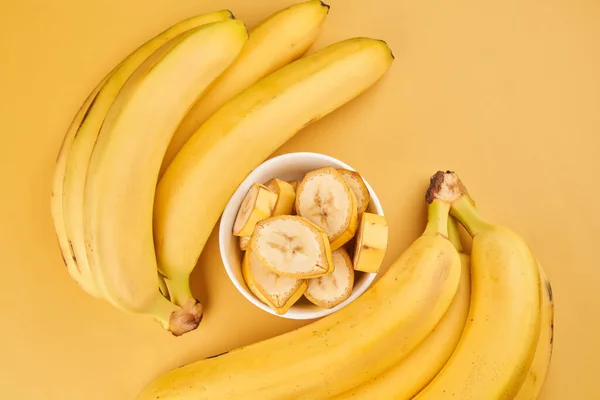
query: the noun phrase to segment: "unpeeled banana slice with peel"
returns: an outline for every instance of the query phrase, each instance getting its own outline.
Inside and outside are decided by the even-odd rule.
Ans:
[[[337,169],[338,172],[342,177],[346,183],[350,188],[354,194],[357,200],[357,211],[359,216],[366,210],[370,201],[370,194],[368,189],[362,177],[358,172],[350,170],[344,169]]]
[[[296,278],[312,278],[332,274],[334,267],[330,246],[325,232],[316,225],[305,219],[297,216],[284,215],[266,219],[257,223],[250,242],[249,250],[253,252],[260,261],[264,265],[276,274]]]
[[[244,256],[242,267],[242,271],[244,279],[251,292],[267,305],[280,315],[285,314],[294,303],[304,294],[307,287],[307,281],[304,279],[299,279],[278,275],[262,264],[259,258],[251,251],[247,251]]]
[[[298,186],[296,197],[296,208],[298,215],[307,219],[319,226],[327,233],[332,251],[342,246],[354,236],[358,223],[357,202],[356,197],[337,170],[331,167],[325,167],[307,173]]]
[[[280,179],[274,178],[264,184],[267,188],[278,195],[273,211],[272,216],[287,215],[291,215],[292,213],[296,195],[295,190],[291,184],[285,181]]]
[[[237,236],[251,236],[254,230],[256,223],[271,216],[277,201],[277,194],[271,191],[265,186],[259,183],[254,183],[249,190],[243,200],[235,220],[233,228],[233,234]]]
[[[251,236],[242,236],[240,237],[239,238],[239,244],[240,250],[245,251],[246,251],[248,247],[250,242]]]
[[[388,239],[388,227],[386,219],[383,215],[364,212],[361,216],[359,227],[356,236],[353,264],[355,270],[361,271],[369,273],[374,273],[378,271],[386,254]]]
[[[299,184],[299,181],[295,180],[291,180],[293,181],[288,181],[288,182],[292,187],[294,191],[295,196],[294,198],[294,202],[292,206],[291,215],[297,215],[296,207],[296,203],[295,198],[297,193],[297,189]]]
[[[322,308],[330,309],[338,305],[347,299],[352,292],[354,281],[354,271],[351,259],[344,247],[341,247],[333,252],[332,256],[334,267],[334,272],[328,276],[324,276],[308,280],[307,288],[304,294],[307,299],[314,304]]]

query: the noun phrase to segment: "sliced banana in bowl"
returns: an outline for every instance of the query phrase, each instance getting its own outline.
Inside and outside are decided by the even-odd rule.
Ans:
[[[352,262],[345,248],[341,247],[332,253],[332,257],[334,265],[334,272],[329,275],[308,280],[307,288],[303,295],[312,303],[322,308],[329,309],[337,306],[349,297],[352,292],[354,281],[354,270]]]
[[[367,208],[370,200],[370,196],[369,191],[362,177],[358,172],[346,169],[337,169],[338,172],[350,188],[354,194],[357,200],[357,211],[359,215],[363,213]]]
[[[243,277],[247,285],[254,295],[255,295],[278,314],[285,314],[289,309],[304,293],[307,287],[307,281],[304,279],[298,279],[279,275],[272,272],[269,268],[265,267],[252,251],[247,251],[244,256],[242,268]]]
[[[332,250],[336,250],[350,240],[355,234],[357,227],[357,201],[355,195],[336,169],[329,167],[325,167],[307,173],[298,186],[296,197],[296,209],[299,216],[306,218],[320,227],[327,233]]]
[[[331,274],[334,268],[332,260],[331,249],[325,232],[316,225],[305,219],[297,216],[286,215],[269,218],[259,222],[256,226],[250,242],[250,249],[263,264],[272,271],[277,274],[294,278],[311,278]]]
[[[256,182],[251,187],[244,198],[233,226],[233,234],[237,236],[251,236],[257,222],[271,216],[277,201],[278,195],[270,190],[265,186]]]

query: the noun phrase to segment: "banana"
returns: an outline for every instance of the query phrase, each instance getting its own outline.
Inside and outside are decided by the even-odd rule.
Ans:
[[[267,219],[258,223],[252,235],[249,247],[262,264],[276,274],[294,278],[311,278],[331,274],[334,268],[331,251],[325,232],[317,226],[302,218],[295,216],[279,216]]]
[[[388,399],[407,400],[412,398],[430,382],[442,368],[454,351],[462,335],[469,311],[470,301],[470,257],[464,253],[459,235],[457,221],[451,217],[448,222],[448,237],[459,253],[461,261],[461,275],[457,293],[448,310],[439,323],[428,337],[402,361],[379,376],[364,384],[331,399],[332,400],[363,399]]]
[[[537,399],[545,381],[551,361],[553,350],[554,322],[554,309],[553,296],[551,284],[542,266],[538,263],[542,284],[542,291],[541,330],[534,358],[530,369],[524,382],[514,400],[533,400]]]
[[[289,183],[285,181],[276,178],[265,183],[265,186],[278,195],[276,203],[273,212],[273,216],[286,215],[291,215],[295,201],[295,196],[296,196],[294,187]]]
[[[93,295],[105,298],[118,308],[118,303],[111,300],[101,282],[96,281],[88,263],[84,239],[83,210],[84,185],[89,162],[98,134],[108,112],[121,88],[137,68],[156,50],[171,39],[188,30],[208,23],[230,19],[232,15],[228,10],[191,17],[176,24],[145,43],[127,57],[109,73],[86,101],[64,139],[54,177],[52,207],[55,225],[61,247],[67,250],[65,258],[68,266],[75,258],[81,271],[78,275],[82,276],[87,284],[84,290]]]
[[[325,167],[307,173],[298,186],[296,197],[296,208],[298,215],[308,219],[322,228],[328,235],[332,250],[336,250],[350,240],[354,235],[358,226],[357,211],[357,201],[355,195],[338,172],[333,167]]]
[[[51,197],[51,212],[56,235],[63,260],[72,279],[76,281],[83,290],[94,297],[100,297],[101,295],[99,290],[92,278],[91,271],[82,269],[81,265],[82,261],[77,259],[71,242],[68,237],[65,216],[63,211],[64,195],[63,184],[65,175],[67,168],[67,160],[71,152],[76,134],[82,121],[83,121],[88,113],[90,108],[95,101],[99,91],[110,76],[110,73],[88,96],[72,121],[63,140],[58,156],[53,176],[53,183]]]
[[[358,172],[345,169],[336,169],[353,192],[357,200],[357,211],[359,216],[367,209],[370,199],[370,194],[361,176]]]
[[[108,295],[124,309],[131,312],[151,315],[176,336],[198,327],[203,309],[191,295],[188,284],[186,298],[177,297],[182,290],[172,290],[166,281],[173,304],[161,295],[158,289],[157,267],[153,243],[152,220],[152,208],[159,169],[171,136],[188,109],[214,79],[220,75],[235,58],[245,43],[247,34],[244,24],[236,20],[227,20],[201,26],[183,33],[162,47],[140,65],[121,90],[103,124],[91,156],[85,184],[84,208],[85,241],[89,265],[104,284]]]
[[[265,186],[261,184],[255,183],[250,188],[243,200],[233,225],[233,234],[237,236],[251,236],[253,232],[257,222],[270,217],[273,213],[278,197],[276,193],[271,191]]]
[[[189,284],[189,275],[195,266],[205,244],[228,201],[244,178],[276,149],[305,126],[331,112],[365,91],[381,78],[391,65],[393,57],[388,46],[382,41],[364,38],[356,38],[342,41],[289,64],[253,85],[230,101],[211,116],[190,139],[175,158],[158,184],[154,210],[154,230],[157,256],[161,270],[181,288]],[[227,159],[227,168],[215,175],[214,166],[220,164]],[[215,189],[210,196],[203,195],[206,182]]]
[[[386,254],[388,241],[388,225],[385,217],[381,215],[364,212],[361,215],[360,222],[356,236],[353,264],[355,270],[371,273],[378,271]]]
[[[298,279],[278,275],[262,264],[258,257],[251,251],[246,251],[242,264],[242,271],[245,282],[253,293],[264,303],[281,315],[286,313],[289,309],[304,293],[307,287],[307,281],[304,279]]]
[[[272,400],[276,399],[317,400],[328,399],[374,378],[402,360],[430,334],[448,309],[458,288],[461,267],[458,252],[446,238],[449,204],[436,200],[429,207],[428,223],[424,233],[409,246],[381,279],[356,300],[338,311],[315,322],[285,334],[244,347],[216,357],[203,360],[164,373],[148,385],[138,396],[138,400],[230,399],[243,400]]]
[[[239,244],[240,250],[245,251],[246,251],[250,242],[251,236],[241,236],[243,237],[239,237]]]
[[[307,283],[308,285],[304,294],[309,301],[318,306],[327,309],[333,308],[347,299],[352,292],[354,281],[354,270],[349,255],[343,247],[336,250],[332,253],[332,259],[334,267],[334,271],[329,275],[316,278],[308,279]]]
[[[314,42],[329,11],[329,6],[318,0],[312,0],[290,6],[275,13],[251,30],[247,43],[235,62],[215,82],[190,110],[174,134],[164,159],[160,175],[161,177],[178,152],[200,126],[219,108],[229,100],[259,80],[302,56]]]
[[[513,399],[524,381],[532,363],[540,333],[541,283],[536,260],[522,237],[507,228],[484,221],[477,212],[463,184],[455,173],[438,171],[432,178],[427,195],[428,202],[440,200],[452,205],[452,213],[466,228],[473,237],[471,264],[471,277],[472,283],[471,306],[464,333],[453,354],[437,376],[415,399],[421,400],[466,399]]]

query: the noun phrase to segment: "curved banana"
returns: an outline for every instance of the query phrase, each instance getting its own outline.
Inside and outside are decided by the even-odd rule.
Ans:
[[[103,124],[91,156],[84,189],[84,215],[85,241],[89,264],[98,281],[102,281],[109,297],[126,311],[152,315],[176,336],[198,327],[203,309],[192,296],[182,310],[160,294],[153,241],[152,214],[157,177],[165,150],[175,129],[189,108],[203,92],[234,60],[247,39],[247,32],[243,22],[235,20],[226,20],[197,27],[178,36],[158,50],[140,66],[121,89]]]
[[[374,378],[404,358],[430,334],[450,306],[459,285],[461,267],[458,252],[447,239],[448,204],[436,200],[429,207],[428,223],[424,232],[400,257],[390,268],[387,273],[359,298],[337,312],[294,331],[212,358],[203,360],[168,372],[159,377],[140,393],[138,400],[160,399],[165,400],[206,399],[267,400],[283,399],[306,400],[318,400],[327,399]]]
[[[314,42],[329,11],[329,6],[318,0],[310,0],[290,6],[275,13],[263,21],[250,31],[249,38],[246,44],[236,60],[214,83],[190,110],[174,134],[164,159],[160,174],[161,177],[178,152],[200,126],[219,108],[226,102],[259,80],[302,56]]]
[[[64,198],[64,180],[67,169],[67,160],[72,151],[73,143],[80,125],[87,115],[99,92],[110,75],[109,73],[100,83],[88,96],[75,116],[68,129],[61,145],[57,159],[53,177],[53,183],[51,197],[51,210],[54,227],[63,260],[71,277],[76,281],[85,292],[95,297],[100,297],[101,295],[91,275],[91,271],[85,269],[81,267],[82,261],[77,259],[71,242],[68,237],[67,230],[63,208]]]
[[[524,381],[532,363],[540,332],[541,310],[540,288],[541,282],[536,260],[524,240],[511,230],[485,221],[479,216],[463,184],[454,173],[449,171],[445,173],[440,171],[433,176],[427,195],[428,202],[442,200],[452,205],[452,213],[467,229],[473,237],[471,261],[471,277],[472,283],[471,306],[466,326],[462,337],[449,361],[435,378],[415,399],[422,400],[464,399],[485,400],[511,399],[516,395]]]
[[[542,323],[540,335],[533,362],[525,380],[514,400],[534,400],[538,398],[546,378],[552,357],[553,347],[554,325],[554,307],[551,283],[541,265],[538,264],[542,282],[542,306],[541,317]]]
[[[418,393],[433,379],[446,363],[454,351],[462,335],[469,311],[470,301],[470,257],[464,253],[460,240],[457,223],[453,217],[448,220],[448,237],[450,241],[459,252],[462,267],[460,281],[456,295],[448,310],[434,330],[426,339],[403,360],[379,376],[364,384],[331,399],[332,400],[363,399],[390,399],[407,400],[412,398]]]
[[[57,165],[55,170],[52,201],[52,209],[55,222],[55,228],[69,271],[74,270],[72,259],[76,259],[80,272],[70,274],[77,280],[81,277],[81,284],[85,291],[97,297],[105,297],[118,308],[118,304],[109,298],[101,282],[96,282],[88,262],[84,241],[83,210],[83,194],[87,170],[92,151],[102,124],[117,95],[125,83],[133,73],[150,55],[167,42],[185,31],[204,24],[229,19],[232,15],[228,10],[191,17],[176,24],[145,43],[126,58],[108,74],[89,97],[77,115],[66,136],[59,154]]]
[[[156,252],[161,273],[166,276],[172,298],[181,298],[181,293],[189,292],[189,276],[196,264],[206,242],[228,201],[237,187],[249,173],[275,150],[308,124],[319,119],[359,95],[379,80],[391,65],[393,57],[388,46],[382,41],[365,38],[354,38],[337,43],[291,63],[256,83],[224,105],[201,126],[173,160],[158,185],[154,210],[154,228]],[[223,164],[225,159],[227,166],[215,174],[215,167]],[[210,193],[205,192],[207,187],[213,188]]]

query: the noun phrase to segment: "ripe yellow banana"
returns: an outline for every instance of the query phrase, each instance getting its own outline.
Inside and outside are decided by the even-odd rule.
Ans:
[[[95,277],[103,282],[108,296],[127,311],[152,315],[174,334],[179,335],[197,327],[201,317],[201,307],[190,294],[182,311],[160,294],[153,241],[152,214],[157,177],[163,157],[173,132],[189,108],[216,77],[220,75],[236,57],[247,39],[246,29],[242,21],[228,20],[200,26],[181,34],[164,45],[143,62],[122,88],[105,119],[92,153],[88,168],[84,192],[84,216],[85,238],[88,260]]]
[[[539,338],[533,362],[525,380],[514,400],[533,400],[537,399],[545,381],[551,361],[553,349],[554,323],[554,309],[553,296],[551,284],[542,266],[538,264],[542,282],[542,307],[541,316],[542,324]]]
[[[382,41],[365,38],[354,38],[337,43],[292,63],[256,83],[223,106],[204,123],[176,156],[158,185],[154,212],[154,228],[156,249],[160,270],[168,279],[170,295],[178,299],[177,292],[189,286],[189,277],[215,224],[236,188],[249,173],[275,150],[308,124],[319,119],[359,95],[379,80],[391,65],[393,57],[388,46]],[[215,174],[215,166],[222,165],[225,159],[227,167]],[[214,188],[210,193],[206,193],[205,187]]]
[[[467,254],[463,253],[456,220],[450,217],[448,227],[448,238],[459,252],[462,264],[460,283],[455,297],[447,312],[429,336],[401,362],[370,381],[331,399],[332,400],[361,399],[388,399],[407,400],[412,398],[424,388],[439,372],[453,353],[462,335],[469,311],[470,301],[470,258]]]
[[[428,224],[423,234],[412,243],[381,279],[356,300],[335,313],[302,328],[213,358],[202,360],[166,373],[159,377],[140,393],[138,400],[216,400],[232,399],[239,400],[273,400],[277,399],[316,400],[327,399],[374,378],[404,358],[429,335],[449,308],[457,290],[461,271],[461,262],[457,251],[447,239],[448,203],[436,201],[429,206]]]
[[[535,258],[522,237],[507,228],[484,221],[477,212],[464,186],[455,173],[438,171],[433,177],[427,196],[428,201],[444,201],[452,205],[452,213],[467,229],[473,237],[471,264],[471,278],[472,282],[471,307],[464,333],[452,356],[438,375],[415,399],[422,400],[465,399],[484,400],[511,399],[517,394],[531,366],[540,333],[541,305],[540,275]]]
[[[259,80],[302,56],[308,50],[315,40],[330,8],[319,0],[309,0],[286,8],[275,13],[251,30],[248,40],[236,61],[225,71],[196,103],[188,113],[174,134],[163,161],[160,176],[162,175],[177,153],[194,133],[206,120],[211,115],[226,102]]]
[[[63,208],[64,198],[63,184],[67,168],[67,161],[72,149],[75,136],[81,123],[86,117],[100,90],[106,81],[110,77],[110,73],[88,96],[74,118],[66,133],[59,152],[53,177],[53,184],[51,198],[51,211],[56,234],[63,260],[71,277],[76,281],[85,292],[95,297],[100,297],[101,295],[99,290],[93,279],[90,271],[81,267],[81,261],[77,260],[72,243],[68,238],[67,230]]]
[[[155,51],[171,39],[188,30],[204,24],[229,19],[232,14],[228,11],[225,10],[189,18],[176,24],[145,43],[126,58],[107,75],[86,101],[73,122],[66,135],[60,151],[55,171],[52,200],[52,211],[55,222],[55,228],[67,267],[76,281],[80,283],[85,291],[97,297],[108,297],[101,282],[95,282],[87,258],[84,242],[83,209],[83,192],[89,160],[101,126],[117,95],[127,80],[140,65]],[[115,302],[107,299],[117,306]]]

